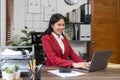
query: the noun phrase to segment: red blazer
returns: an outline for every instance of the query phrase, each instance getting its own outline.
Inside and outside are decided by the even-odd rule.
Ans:
[[[48,35],[43,35],[41,39],[42,39],[42,43],[43,49],[45,53],[47,58],[46,61],[46,66],[55,66],[66,67],[70,68],[71,67],[73,62],[83,62],[84,60],[77,55],[73,50],[70,45],[67,39],[65,38],[62,40],[64,44],[65,48],[65,50],[64,54],[62,54],[62,50],[59,45],[57,41],[52,34]]]

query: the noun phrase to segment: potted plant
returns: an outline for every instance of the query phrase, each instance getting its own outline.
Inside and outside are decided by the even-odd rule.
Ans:
[[[29,32],[26,30],[21,30],[21,31],[24,35],[24,37],[20,37],[20,42],[16,43],[17,42],[14,42],[10,45],[15,46],[31,46],[32,45],[31,42],[31,32],[36,32],[34,31],[29,31]]]
[[[25,35],[22,37],[20,37],[20,41],[19,42],[15,42],[11,43],[11,46],[32,46],[31,39],[31,32],[36,32],[34,31],[21,30],[21,32]],[[18,50],[22,51],[26,50],[26,49],[30,51],[31,51],[31,48],[16,48],[12,50],[20,51]]]
[[[15,80],[20,78],[20,74],[19,65],[17,63],[14,67],[15,73],[14,71],[15,75],[14,73],[14,78]]]
[[[5,69],[5,80],[13,80],[14,78],[14,70],[12,68],[8,67]]]
[[[9,67],[6,67],[2,69],[2,79],[4,80],[6,77],[6,71],[5,70]]]

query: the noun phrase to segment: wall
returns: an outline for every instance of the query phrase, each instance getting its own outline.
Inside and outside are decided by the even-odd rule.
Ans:
[[[5,45],[5,40],[6,40],[5,36],[6,30],[5,28],[6,24],[6,20],[5,22],[6,19],[5,14],[6,12],[5,5],[6,7],[5,0],[0,0],[1,6],[0,5],[1,10],[0,8],[1,12],[0,10],[1,13],[0,17],[1,16],[0,24],[1,30],[0,31],[1,35],[0,33],[1,36],[0,41],[0,46],[3,45]]]
[[[48,25],[48,21],[46,20],[44,20],[45,12],[45,8],[49,6],[53,6],[52,7],[55,11],[56,13],[60,13],[64,15],[65,16],[67,12],[68,12],[79,7],[82,4],[87,2],[87,0],[77,0],[80,1],[76,4],[71,6],[66,4],[64,1],[65,0],[40,0],[40,12],[39,14],[29,13],[28,12],[28,1],[30,0],[14,0],[13,7],[14,5],[13,14],[14,12],[13,17],[13,31],[12,29],[13,33],[12,31],[13,36],[12,34],[13,41],[17,42],[19,41],[21,36],[23,36],[23,34],[21,34],[21,30],[25,29],[25,26],[27,26],[27,29],[25,30],[31,31],[36,30],[34,31],[39,31],[43,32],[47,27]],[[5,18],[5,0],[1,0],[2,4],[2,14],[1,12],[2,19],[1,24],[2,28],[1,32],[2,30],[1,34],[2,33],[1,35],[5,35],[5,21],[6,23]],[[78,52],[79,48],[81,52],[86,52],[86,47],[85,43],[81,43],[77,42],[78,43],[71,42],[72,47],[74,48],[75,52]],[[5,41],[5,36],[3,36],[1,41],[4,41],[4,42],[0,42],[4,45],[5,45]]]
[[[79,0],[79,3],[75,4],[77,5],[70,6],[66,4],[65,4],[64,0],[40,0],[41,4],[40,2],[40,10],[41,10],[39,14],[36,14],[28,13],[27,9],[28,11],[28,0],[14,0],[14,17],[13,24],[14,22],[13,26],[14,24],[13,28],[14,26],[13,30],[14,28],[13,36],[14,42],[15,40],[18,41],[19,39],[21,31],[20,33],[21,28],[22,29],[25,29],[25,26],[29,27],[28,28],[28,30],[42,31],[43,32],[47,27],[48,23],[49,22],[44,20],[45,11],[44,11],[46,6],[50,6],[48,5],[55,7],[53,6],[57,7],[53,9],[55,9],[57,13],[60,13],[64,15],[68,12],[76,8],[77,8],[82,4],[88,1],[86,0]]]

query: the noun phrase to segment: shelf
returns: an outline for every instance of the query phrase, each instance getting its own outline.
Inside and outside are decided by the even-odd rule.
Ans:
[[[20,72],[29,72],[30,67],[29,66],[29,60],[33,60],[34,58],[34,46],[3,46],[5,47],[0,47],[0,51],[2,52],[0,55],[1,56],[0,65],[0,70],[6,68],[6,67],[10,67],[13,68],[14,66],[14,65],[18,64],[20,68]],[[26,53],[25,51],[26,49]],[[28,49],[28,53],[27,51]]]
[[[73,22],[70,24],[86,24],[83,22]]]
[[[73,26],[71,26],[71,32],[69,32],[70,36],[70,40],[73,40],[78,41],[76,40],[81,41],[83,41],[81,42],[88,41],[86,42],[91,41],[91,24],[87,24],[77,23],[73,23],[72,22]],[[74,24],[75,24],[75,25],[74,26]]]
[[[74,40],[68,40],[71,42],[92,42],[90,41],[86,41]]]
[[[19,56],[21,55],[13,56],[14,55],[8,56],[5,55],[0,58],[2,59],[6,59],[11,60],[9,59],[13,60],[12,59],[14,60],[19,59],[17,60],[22,60],[31,59],[31,55],[23,55]]]

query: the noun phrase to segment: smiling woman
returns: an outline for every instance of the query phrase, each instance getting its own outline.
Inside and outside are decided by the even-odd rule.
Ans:
[[[77,0],[64,0],[66,4],[67,3],[69,5],[73,5],[77,3],[79,1]]]
[[[64,67],[71,68],[69,67],[80,68],[87,69],[89,66],[90,65],[86,62],[75,53],[66,37],[64,36],[63,32],[65,28],[65,21],[64,16],[58,13],[54,14],[53,14],[50,19],[48,27],[44,33],[43,34],[41,40],[42,40],[42,44],[44,52],[46,56],[46,66],[55,66]]]

